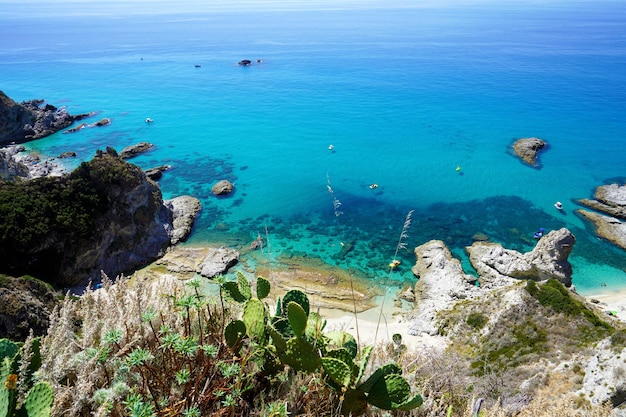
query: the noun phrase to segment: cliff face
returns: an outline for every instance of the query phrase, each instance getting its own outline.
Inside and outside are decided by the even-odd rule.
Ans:
[[[92,161],[84,163],[67,177],[38,179],[1,184],[0,189],[0,216],[6,220],[0,226],[0,271],[17,276],[28,274],[58,285],[68,287],[99,279],[101,270],[111,277],[146,264],[160,257],[171,243],[174,235],[178,241],[182,237],[175,232],[174,217],[171,207],[164,204],[160,190],[154,182],[148,180],[141,169],[120,159],[114,151],[99,152]],[[195,212],[187,220],[193,222]]]
[[[75,121],[85,116],[72,116],[63,108],[58,108],[49,104],[45,104],[42,108],[43,100],[33,100],[21,103],[17,103],[6,95],[4,92],[0,91],[0,145],[7,144],[12,142],[21,143],[41,138],[54,133],[70,125]]]

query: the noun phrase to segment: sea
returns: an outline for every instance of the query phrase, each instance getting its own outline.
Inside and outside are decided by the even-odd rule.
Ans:
[[[597,186],[626,181],[626,1],[440,1],[399,0],[380,2],[361,0],[262,1],[254,0],[215,3],[154,1],[20,2],[0,0],[0,89],[16,101],[40,98],[73,114],[98,112],[88,123],[107,117],[112,124],[67,134],[61,132],[25,145],[47,159],[72,150],[78,156],[61,161],[70,170],[108,146],[117,150],[144,141],[155,145],[150,151],[128,161],[145,169],[169,164],[159,184],[165,199],[188,194],[200,199],[203,207],[186,245],[226,245],[250,254],[249,245],[260,236],[264,245],[244,260],[252,271],[258,262],[297,262],[338,266],[387,287],[416,282],[410,268],[415,262],[414,248],[435,238],[444,241],[469,275],[474,273],[464,248],[483,238],[521,252],[533,250],[535,231],[568,228],[577,238],[570,258],[576,290],[583,295],[626,288],[626,252],[598,237],[593,226],[576,214],[579,199],[592,197]],[[515,139],[536,136],[548,142],[535,167],[522,163],[511,151]],[[224,197],[213,196],[211,187],[222,178],[234,183],[234,193]],[[395,269],[388,266],[395,258],[401,262]]]

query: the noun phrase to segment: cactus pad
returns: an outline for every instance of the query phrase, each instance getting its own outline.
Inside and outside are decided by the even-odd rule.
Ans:
[[[277,352],[281,354],[287,350],[287,341],[279,331],[273,326],[269,325],[267,328],[268,332],[271,337]]]
[[[231,349],[236,350],[243,337],[246,333],[246,327],[244,322],[240,320],[234,320],[225,327],[224,332],[224,338],[227,344]]]
[[[244,322],[247,334],[261,344],[264,344],[267,337],[265,329],[266,323],[266,313],[264,304],[258,299],[249,299],[244,306],[243,315],[243,322]]]
[[[247,300],[241,293],[237,284],[233,281],[229,281],[222,284],[222,288],[227,296],[231,298],[237,302],[243,303]]]
[[[296,337],[302,337],[305,331],[307,324],[307,315],[305,311],[301,305],[295,302],[289,302],[287,305],[287,314],[290,325]]]
[[[358,347],[357,343],[354,337],[350,334],[344,331],[333,331],[325,334],[326,337],[328,338],[329,344],[335,346],[339,348],[344,348],[348,350],[352,355],[353,360],[355,358],[357,353]]]
[[[298,304],[302,307],[305,312],[307,317],[308,317],[310,310],[310,306],[308,298],[305,293],[299,290],[289,290],[284,296],[282,302],[283,306],[287,306],[290,302],[294,302]],[[286,315],[286,311],[283,310],[281,314]]]
[[[315,346],[300,338],[292,338],[287,341],[287,349],[282,358],[283,362],[289,365],[295,370],[310,373],[316,370],[321,364],[321,359]]]
[[[270,282],[266,279],[262,277],[257,277],[256,289],[257,297],[261,299],[262,299],[268,296],[270,292],[271,287]]]
[[[238,287],[239,291],[246,300],[249,300],[252,296],[251,288],[249,283],[247,279],[244,274],[240,271],[237,271],[236,275],[237,277]]]
[[[414,405],[414,408],[420,405],[421,397],[417,396],[412,399],[410,396],[410,387],[407,381],[401,375],[395,374],[387,374],[382,378],[378,379],[370,391],[367,397],[368,403],[385,410],[398,409],[401,405],[405,407]]]
[[[325,372],[329,375],[332,380],[338,384],[343,387],[348,387],[350,384],[352,376],[352,371],[349,365],[342,361],[342,360],[331,357],[322,357],[321,362]]]
[[[49,417],[54,398],[53,390],[47,382],[37,382],[29,391],[26,397],[24,405],[27,411],[28,417]]]
[[[8,339],[2,338],[4,339],[0,339],[0,361],[5,357],[12,358],[17,354],[19,350],[19,345],[14,342]]]

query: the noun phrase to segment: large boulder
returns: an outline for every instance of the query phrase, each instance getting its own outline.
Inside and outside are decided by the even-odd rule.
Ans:
[[[481,287],[495,287],[510,284],[510,279],[530,279],[540,281],[555,278],[568,287],[572,284],[572,268],[568,258],[575,243],[575,237],[567,228],[552,231],[540,238],[533,250],[523,254],[514,250],[505,249],[499,244],[487,242],[475,242],[465,249],[469,255],[471,264],[479,275]]]
[[[534,137],[530,138],[523,138],[516,141],[513,146],[514,151],[517,156],[523,161],[528,164],[532,166],[536,166],[536,160],[538,151],[543,148],[547,143],[541,139]]]
[[[448,309],[451,305],[460,300],[475,297],[478,289],[473,283],[476,278],[463,272],[460,261],[454,257],[444,243],[439,240],[433,240],[415,248],[416,262],[412,269],[413,274],[420,279],[415,285],[415,307],[410,319],[409,334],[416,335],[420,333],[436,334],[437,330],[436,324],[436,314],[440,311]]]
[[[212,278],[218,275],[225,273],[229,268],[237,263],[239,259],[239,252],[234,249],[222,246],[217,248],[209,248],[208,253],[200,265],[197,271],[200,275],[208,278]]]
[[[20,103],[17,103],[7,96],[4,92],[0,91],[0,145],[13,142],[17,143],[21,143],[41,138],[50,135],[67,127],[76,121],[92,114],[85,114],[77,116],[73,116],[64,108],[58,108],[50,104],[44,104],[44,100],[33,100]]]
[[[54,292],[48,284],[31,277],[16,278],[8,276],[0,275],[0,338],[7,338],[18,341],[24,341],[32,330],[34,336],[44,336],[50,324],[49,319],[50,314],[59,303],[58,294]]]
[[[201,208],[201,203],[197,198],[189,196],[180,196],[172,199],[164,201],[164,205],[169,209],[172,214],[172,227],[169,233],[171,244],[174,245],[181,241],[185,240],[190,233],[196,217]]]

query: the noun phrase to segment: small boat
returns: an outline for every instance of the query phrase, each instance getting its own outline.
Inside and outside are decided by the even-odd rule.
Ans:
[[[557,201],[554,205],[558,210],[562,210],[563,208],[563,206],[561,202]]]
[[[202,66],[199,64],[195,64],[194,66],[195,68],[199,68]]]
[[[153,119],[152,119],[148,117],[148,118],[145,119],[145,123],[152,123],[153,121]]]
[[[239,63],[238,64],[242,66],[247,66],[251,65],[252,62],[250,60],[246,59],[239,61]]]

